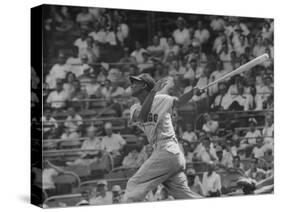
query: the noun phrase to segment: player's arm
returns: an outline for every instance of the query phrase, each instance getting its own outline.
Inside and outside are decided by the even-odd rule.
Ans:
[[[201,92],[197,87],[194,87],[192,90],[186,93],[185,93],[179,97],[177,98],[175,98],[174,103],[174,107],[180,107],[187,104],[192,98],[195,95],[200,95],[202,94],[202,90]]]

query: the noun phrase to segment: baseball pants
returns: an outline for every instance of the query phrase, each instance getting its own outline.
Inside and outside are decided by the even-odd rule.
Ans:
[[[124,196],[124,202],[136,202],[143,201],[148,192],[154,189],[161,183],[165,186],[168,191],[168,193],[176,199],[200,198],[201,196],[191,191],[187,184],[187,180],[184,173],[185,165],[185,159],[182,153],[178,151],[175,153],[170,152],[164,149],[159,149],[154,151],[150,157],[130,179],[129,178]]]

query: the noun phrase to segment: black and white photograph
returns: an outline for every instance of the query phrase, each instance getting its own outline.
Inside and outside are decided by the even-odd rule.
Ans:
[[[46,4],[31,9],[31,81],[31,193],[31,203],[46,208],[105,205],[147,202],[184,200],[270,194],[274,194],[274,18],[230,16],[215,14],[186,13],[130,9],[55,5]]]

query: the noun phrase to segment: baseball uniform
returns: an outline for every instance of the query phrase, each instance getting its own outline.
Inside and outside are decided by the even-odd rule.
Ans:
[[[124,201],[129,202],[133,202],[142,201],[148,192],[156,188],[161,182],[168,190],[170,195],[171,195],[176,199],[199,198],[200,196],[196,194],[189,189],[184,171],[185,167],[185,161],[184,156],[180,149],[172,123],[172,119],[171,115],[175,98],[165,94],[157,94],[154,99],[149,114],[144,122],[138,122],[135,118],[141,110],[141,104],[136,104],[131,107],[130,112],[131,121],[144,131],[150,144],[153,144],[154,150],[149,159],[144,162],[144,163],[131,179],[128,181],[124,197]]]

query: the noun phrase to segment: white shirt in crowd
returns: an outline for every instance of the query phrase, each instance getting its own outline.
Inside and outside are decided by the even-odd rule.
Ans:
[[[196,133],[192,131],[191,132],[185,131],[182,136],[182,138],[190,142],[196,142],[198,139]]]
[[[248,111],[249,109],[253,107],[253,99],[252,95],[246,94],[242,94],[244,95],[240,95],[232,96],[232,102],[235,102],[236,101],[239,105],[243,107],[244,111]]]
[[[57,128],[58,126],[57,122],[55,118],[51,117],[47,120],[48,119],[44,116],[42,117],[43,127],[43,131],[46,132],[50,131],[52,128]]]
[[[207,29],[203,29],[201,30],[197,29],[195,32],[194,37],[202,44],[206,43],[209,39],[210,38],[210,34],[208,30]]]
[[[43,169],[43,174],[42,172],[43,178],[43,189],[54,189],[55,187],[54,180],[53,182],[53,177],[57,176],[58,174],[58,173],[55,169],[51,168],[47,168]]]
[[[83,120],[81,116],[79,114],[75,114],[74,117],[70,116],[67,117],[65,121],[64,126],[67,127],[70,131],[71,132],[77,131],[78,127],[83,124]]]
[[[208,132],[215,133],[217,130],[219,126],[219,123],[217,121],[211,120],[207,122],[203,125],[202,130],[206,132]]]
[[[262,147],[254,147],[253,149],[253,153],[255,158],[259,158],[263,157],[266,150],[265,146],[260,146]]]
[[[221,106],[224,110],[227,110],[232,103],[232,98],[230,94],[226,93],[225,95],[221,95],[221,94],[216,97],[213,105],[215,107]]]
[[[221,70],[219,71],[218,70],[214,71],[211,75],[210,74],[209,81],[212,82],[220,78],[228,73],[228,71],[226,70]],[[218,91],[218,84],[216,84],[212,86],[209,89],[210,95],[213,95],[217,93]]]
[[[274,124],[270,125],[272,126],[265,126],[262,131],[262,135],[265,136],[264,141],[267,143],[273,144],[274,128]]]
[[[190,33],[188,29],[186,28],[182,29],[184,30],[177,29],[173,32],[173,36],[176,43],[176,44],[183,45],[185,44],[186,45],[190,44]]]
[[[219,31],[223,30],[225,25],[225,21],[221,18],[216,18],[212,20],[210,24],[210,27],[215,31]]]
[[[66,73],[70,70],[70,66],[67,64],[55,64],[51,69],[49,73],[46,78],[46,82],[48,85],[50,89],[54,89],[56,87],[56,83],[57,79],[64,79],[66,75]]]
[[[131,54],[131,56],[135,58],[137,63],[143,63],[144,62],[143,53],[147,51],[146,50],[142,48],[138,50],[134,50]]]
[[[104,147],[102,143],[102,140],[96,137],[93,139],[88,138],[85,140],[84,141],[81,147],[82,150],[104,150]]]
[[[253,131],[248,131],[245,136],[245,137],[247,140],[249,144],[256,144],[256,139],[257,137],[261,137],[261,133],[260,130],[256,129],[256,130],[252,132]]]
[[[65,106],[65,102],[68,98],[68,93],[63,90],[60,92],[59,92],[55,90],[56,91],[52,91],[47,98],[47,103],[50,103],[52,108],[61,108]]]
[[[80,59],[83,53],[87,47],[87,43],[86,39],[84,40],[83,40],[80,38],[76,39],[74,42],[74,47],[75,45],[78,49],[78,52]]]
[[[219,190],[220,192],[221,188],[221,179],[220,175],[215,172],[213,172],[209,177],[207,172],[204,172],[203,177],[202,184],[205,195],[208,195],[209,192],[215,192]]]
[[[120,134],[117,134],[113,133],[110,137],[108,136],[104,136],[102,140],[102,144],[106,151],[109,152],[117,151],[121,149],[126,143],[126,142],[122,137]]]

